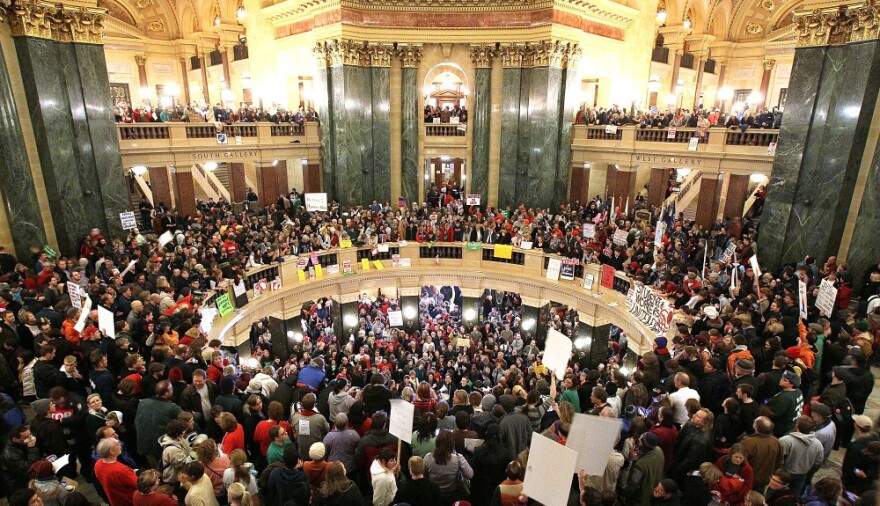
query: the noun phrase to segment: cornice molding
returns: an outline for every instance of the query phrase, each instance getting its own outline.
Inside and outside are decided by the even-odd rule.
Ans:
[[[55,4],[38,0],[0,0],[0,22],[5,22],[10,25],[13,37],[24,36],[55,40],[59,42],[102,44],[107,10],[101,8]]]

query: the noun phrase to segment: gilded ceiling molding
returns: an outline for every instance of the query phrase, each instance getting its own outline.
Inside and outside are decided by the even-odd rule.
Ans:
[[[498,49],[502,63],[502,67],[509,68],[517,68],[542,67],[547,66],[552,67],[567,68],[571,62],[572,67],[576,66],[580,55],[580,49],[578,44],[561,41],[541,41],[535,44],[527,43],[523,45],[513,44],[503,45]]]
[[[847,44],[880,38],[880,6],[873,3],[868,3],[862,5],[829,9],[816,9],[811,11],[796,13],[793,18],[798,47],[809,47]]]
[[[487,45],[481,45],[477,46],[471,46],[471,58],[474,64],[478,68],[491,68],[493,60],[495,59],[495,47]]]
[[[36,0],[0,0],[0,20],[9,23],[13,36],[25,36],[55,40],[61,42],[68,42],[102,44],[107,10],[101,8],[68,6]]]

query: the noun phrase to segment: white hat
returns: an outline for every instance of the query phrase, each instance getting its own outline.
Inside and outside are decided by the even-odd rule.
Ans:
[[[717,317],[718,315],[718,310],[713,306],[708,306],[703,309],[705,314],[709,319],[713,319]]]

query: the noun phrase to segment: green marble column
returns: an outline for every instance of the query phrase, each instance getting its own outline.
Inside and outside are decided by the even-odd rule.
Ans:
[[[46,243],[46,236],[24,140],[17,107],[14,99],[4,54],[0,50],[0,150],[3,154],[0,158],[0,185],[11,232],[15,254],[19,258],[30,258],[29,246],[43,247]],[[12,42],[4,39],[2,43]]]
[[[534,146],[532,144],[532,126],[530,122],[530,116],[538,111],[533,111],[530,103],[531,81],[534,68],[522,68],[519,90],[518,121],[518,137],[515,141],[517,150],[515,179],[513,179],[515,195],[514,201],[516,205],[523,203],[530,206],[532,201],[528,193],[529,166]]]
[[[570,183],[570,179],[572,128],[575,115],[577,111],[580,98],[580,77],[576,65],[570,65],[564,72],[563,104],[559,120],[560,128],[559,145],[557,153],[557,169],[556,178],[553,186],[554,190],[553,201],[554,208],[559,205],[568,201],[568,191]]]
[[[500,148],[498,204],[500,208],[517,205],[516,196],[516,183],[518,171],[518,164],[520,113],[520,90],[522,82],[523,68],[503,68],[502,73],[502,82],[501,142]]]
[[[484,202],[488,199],[489,144],[490,123],[491,77],[491,68],[477,68],[474,92],[474,99],[470,121],[473,133],[473,142],[472,159],[470,175],[471,183],[471,193],[480,194]]]
[[[536,67],[531,69],[528,109],[529,134],[528,138],[529,154],[528,161],[525,167],[520,167],[521,171],[527,175],[525,189],[521,201],[533,206],[550,207],[555,203],[555,187],[558,169],[557,164],[557,157],[560,146],[560,125],[563,91],[563,69],[556,67]],[[517,184],[518,192],[521,186]]]
[[[402,70],[402,102],[401,119],[402,123],[401,134],[401,183],[402,193],[408,204],[418,201],[420,174],[420,166],[418,152],[419,129],[421,125],[421,117],[419,103],[420,92],[417,80],[418,68],[404,66]]]
[[[374,67],[369,70],[371,74],[372,126],[373,167],[372,172],[372,193],[365,196],[365,202],[375,199],[382,203],[391,200],[391,177],[390,160],[391,150],[390,127],[390,67]]]
[[[880,144],[874,153],[858,214],[856,218],[855,226],[846,259],[850,271],[854,273],[854,285],[858,290],[865,281],[870,268],[878,262],[877,252],[880,251],[880,241],[878,241],[878,230],[880,230]],[[871,294],[860,294],[866,297]]]
[[[844,45],[796,49],[788,101],[768,190],[762,230],[771,232],[759,234],[759,257],[766,269],[777,269],[785,262],[795,262],[810,254],[821,259],[837,254],[852,199],[852,195],[862,158],[880,86],[880,47],[877,40]]]
[[[330,113],[329,91],[331,83],[329,69],[324,65],[322,60],[314,76],[314,96],[315,110],[318,115],[321,135],[321,156],[323,191],[327,193],[329,198],[336,198],[334,173],[335,161],[335,152],[333,146],[333,117]]]

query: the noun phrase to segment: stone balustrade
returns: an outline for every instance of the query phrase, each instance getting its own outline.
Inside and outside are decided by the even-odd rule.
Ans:
[[[444,124],[425,124],[425,135],[428,136],[457,137],[464,137],[466,134],[467,124],[456,124],[446,123]]]

